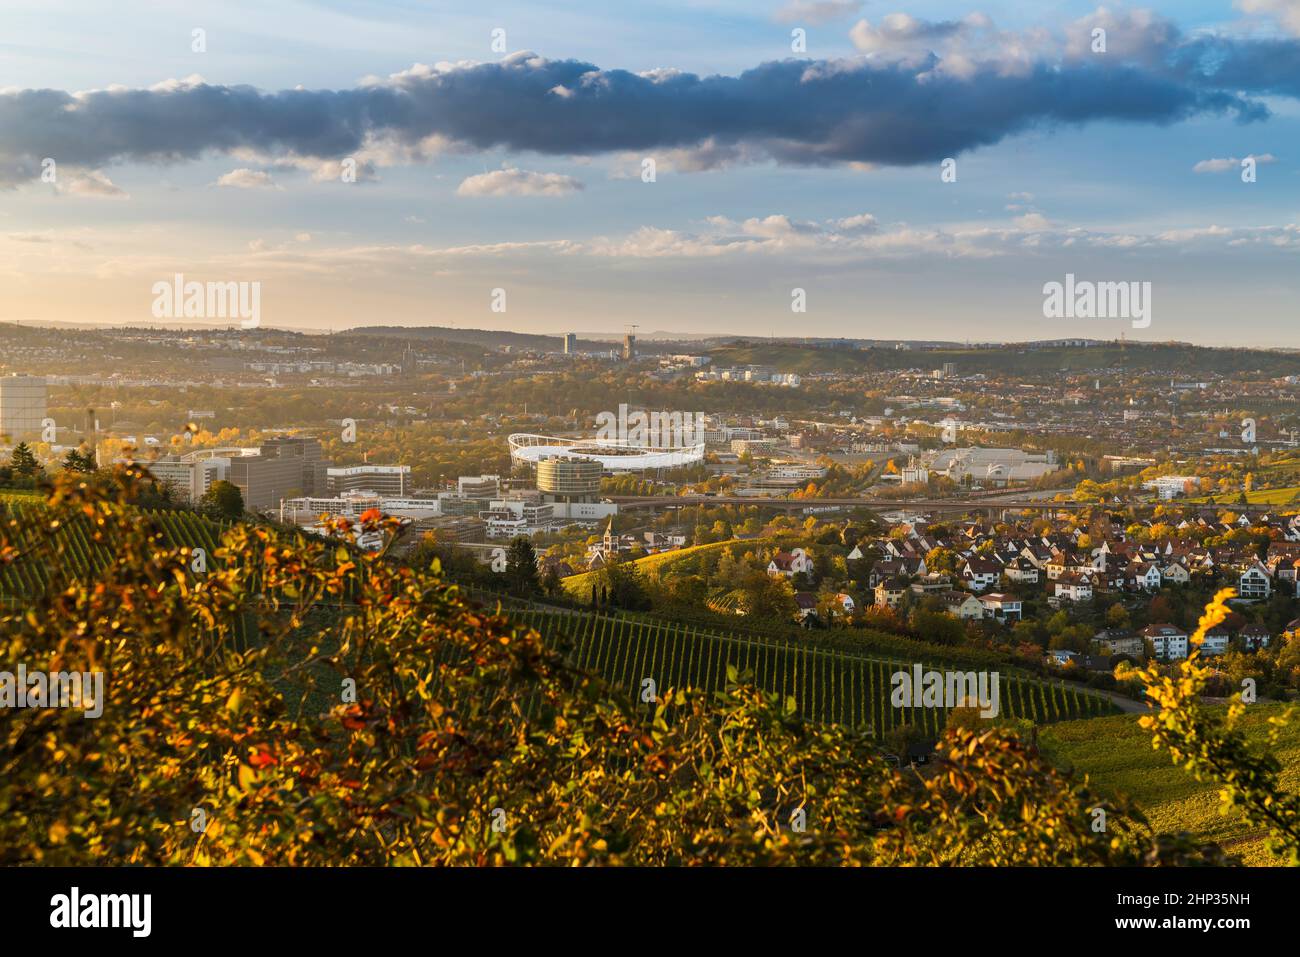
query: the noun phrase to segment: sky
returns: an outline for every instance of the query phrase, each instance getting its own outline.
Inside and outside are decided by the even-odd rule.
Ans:
[[[157,283],[258,283],[262,325],[321,330],[374,324],[439,325],[535,332],[678,333],[993,341],[1091,337],[1300,349],[1300,0],[1229,0],[1105,6],[1073,2],[887,3],[877,0],[664,0],[654,3],[287,0],[255,4],[228,0],[48,0],[0,5],[0,321],[145,322],[160,319]],[[1148,283],[1149,315],[1045,315],[1047,284]]]

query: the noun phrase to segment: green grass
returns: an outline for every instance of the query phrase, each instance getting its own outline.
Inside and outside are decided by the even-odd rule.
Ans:
[[[1236,812],[1226,816],[1219,812],[1218,788],[1211,784],[1197,782],[1190,774],[1173,764],[1167,752],[1152,750],[1150,733],[1138,727],[1139,714],[1060,722],[1040,732],[1039,745],[1057,762],[1086,773],[1095,788],[1106,795],[1126,794],[1138,803],[1158,831],[1187,830],[1202,839],[1216,841],[1251,865],[1278,864],[1268,852],[1263,837],[1251,831]],[[1283,733],[1274,752],[1283,766],[1282,787],[1289,792],[1300,790],[1300,722],[1294,722]],[[1280,714],[1284,706],[1260,704],[1249,707],[1240,726],[1260,748],[1266,747],[1267,718]]]
[[[1246,494],[1247,502],[1252,505],[1273,505],[1280,506],[1290,504],[1293,498],[1300,493],[1300,486],[1289,486],[1255,491]],[[1235,492],[1230,494],[1190,497],[1182,501],[1193,503],[1205,503],[1211,498],[1215,498],[1216,504],[1230,511],[1238,496]]]
[[[767,547],[777,540],[770,538],[732,539],[721,542],[698,545],[648,555],[633,562],[623,563],[635,567],[640,574],[653,577],[667,567],[698,558],[710,552],[717,552],[732,546],[749,547]],[[568,593],[580,598],[588,596],[592,585],[596,580],[599,573],[590,571],[570,576],[561,581]]]

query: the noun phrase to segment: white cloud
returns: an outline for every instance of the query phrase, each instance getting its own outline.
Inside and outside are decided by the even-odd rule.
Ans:
[[[1199,161],[1193,167],[1193,173],[1221,173],[1241,168],[1242,159],[1235,157],[1228,157],[1224,158],[1215,158]],[[1257,165],[1267,165],[1277,162],[1276,157],[1268,153],[1256,155],[1251,155],[1245,158],[1253,158]]]
[[[122,200],[130,198],[126,192],[111,182],[108,176],[98,170],[74,173],[68,181],[66,192],[72,195],[92,198]]]
[[[1020,229],[1031,232],[1040,232],[1049,229],[1053,224],[1039,212],[1030,212],[1016,218],[1015,223]]]
[[[457,190],[457,195],[469,197],[498,196],[544,196],[555,197],[569,195],[583,189],[583,184],[575,178],[563,174],[534,172],[511,167],[471,176],[462,181]]]
[[[270,188],[279,189],[268,172],[244,168],[238,168],[220,176],[215,182],[216,186],[244,189]]]

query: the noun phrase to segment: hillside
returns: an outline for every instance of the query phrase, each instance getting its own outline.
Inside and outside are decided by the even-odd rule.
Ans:
[[[347,336],[382,336],[424,341],[433,340],[449,343],[465,344],[495,349],[505,346],[518,350],[557,352],[563,350],[563,337],[559,335],[548,335],[521,333],[506,331],[429,326],[365,326],[348,330]],[[578,350],[607,352],[613,348],[619,348],[615,342],[578,339]]]
[[[0,601],[10,602],[39,594],[49,580],[51,568],[47,561],[52,560],[61,564],[61,570],[72,577],[87,578],[111,560],[109,549],[91,542],[89,520],[80,516],[63,524],[54,534],[51,548],[33,560],[21,559],[0,566]],[[150,510],[143,513],[157,524],[163,535],[165,544],[170,547],[204,548],[210,557],[219,545],[222,529],[219,524],[192,512]],[[44,535],[49,513],[42,499],[35,493],[6,491],[0,494],[0,523],[14,522],[16,528],[28,534]]]
[[[731,632],[645,616],[626,616],[534,607],[509,611],[510,617],[537,629],[549,641],[568,648],[570,661],[578,668],[595,673],[636,698],[650,679],[658,692],[689,687],[716,693],[726,687],[729,669],[750,677],[757,687],[795,701],[797,709],[807,718],[867,731],[876,737],[907,723],[929,739],[940,735],[948,714],[943,708],[895,708],[890,701],[892,674],[912,669],[915,660],[891,659],[820,646],[806,640]],[[1032,720],[1036,724],[1114,713],[1114,707],[1108,700],[1075,688],[1004,673],[1000,674],[1000,718]],[[926,669],[969,670],[969,666],[926,660]]]
[[[739,545],[745,547],[773,545],[777,540],[770,538],[741,539],[729,539],[725,541],[692,546],[649,555],[625,564],[635,568],[638,573],[644,575],[658,574],[671,567],[688,564],[705,555]],[[563,579],[563,586],[568,593],[583,600],[589,596],[591,587],[598,579],[599,573],[590,571],[576,574]]]
[[[1216,841],[1251,865],[1276,864],[1262,838],[1249,832],[1237,815],[1221,815],[1216,786],[1199,782],[1171,761],[1168,753],[1152,750],[1150,733],[1138,727],[1139,715],[1117,716],[1059,723],[1040,732],[1039,744],[1057,763],[1086,773],[1100,793],[1111,795],[1123,793],[1137,800],[1156,830],[1173,831],[1184,829],[1204,840]],[[1293,721],[1284,731],[1276,747],[1269,749],[1283,765],[1281,780],[1287,792],[1300,790],[1300,725]],[[1283,713],[1283,705],[1260,704],[1249,707],[1241,725],[1252,741],[1264,749],[1268,719]]]

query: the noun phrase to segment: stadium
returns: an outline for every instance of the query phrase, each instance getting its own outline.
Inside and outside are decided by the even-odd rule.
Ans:
[[[636,471],[675,468],[701,462],[704,456],[705,447],[703,443],[677,447],[636,446],[614,439],[572,439],[523,433],[515,433],[508,438],[512,461],[536,466],[542,459],[553,457],[576,457],[597,461],[608,471]]]

